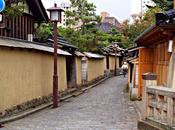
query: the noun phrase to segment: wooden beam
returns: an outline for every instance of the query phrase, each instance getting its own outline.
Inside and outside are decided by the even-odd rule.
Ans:
[[[16,26],[15,24],[16,28],[15,32],[16,30],[16,34],[15,38],[19,38],[19,32],[18,34],[19,30],[19,26],[18,21],[19,23],[19,17],[16,17]]]
[[[12,35],[12,21],[13,20],[9,19],[9,27],[8,28],[10,29],[9,33],[9,37],[13,36]]]
[[[29,17],[25,16],[25,40],[27,40],[28,30],[28,25],[27,27],[28,23],[28,18]]]
[[[14,38],[15,37],[14,33],[15,35],[15,18],[13,16],[12,23],[12,29],[13,27],[12,32],[12,37]]]
[[[26,16],[22,16],[22,38],[24,41],[25,37],[25,18],[24,17]]]
[[[18,16],[19,20],[19,25],[18,23],[19,27],[19,35],[18,33],[20,40],[22,37],[22,29],[21,20],[21,16]]]

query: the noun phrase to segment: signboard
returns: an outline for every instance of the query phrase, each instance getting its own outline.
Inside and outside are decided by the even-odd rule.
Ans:
[[[2,12],[4,10],[5,6],[5,0],[0,0],[0,12]]]
[[[0,13],[4,10],[5,6],[5,0],[0,0]],[[0,15],[0,28],[4,27],[3,22],[3,17],[1,13]]]

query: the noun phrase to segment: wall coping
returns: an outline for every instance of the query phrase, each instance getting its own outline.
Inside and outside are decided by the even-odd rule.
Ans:
[[[147,73],[142,74],[142,78],[145,80],[157,80],[157,74],[149,72]]]

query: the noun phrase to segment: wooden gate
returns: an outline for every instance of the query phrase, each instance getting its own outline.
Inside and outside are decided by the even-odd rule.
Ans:
[[[82,83],[86,83],[88,78],[88,63],[87,58],[84,57],[82,60]]]

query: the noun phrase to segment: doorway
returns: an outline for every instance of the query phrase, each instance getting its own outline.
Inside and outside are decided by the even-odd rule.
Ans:
[[[66,58],[66,68],[67,80],[67,84],[68,88],[74,88],[76,85],[76,72],[75,57],[73,56],[69,56],[67,57]]]

